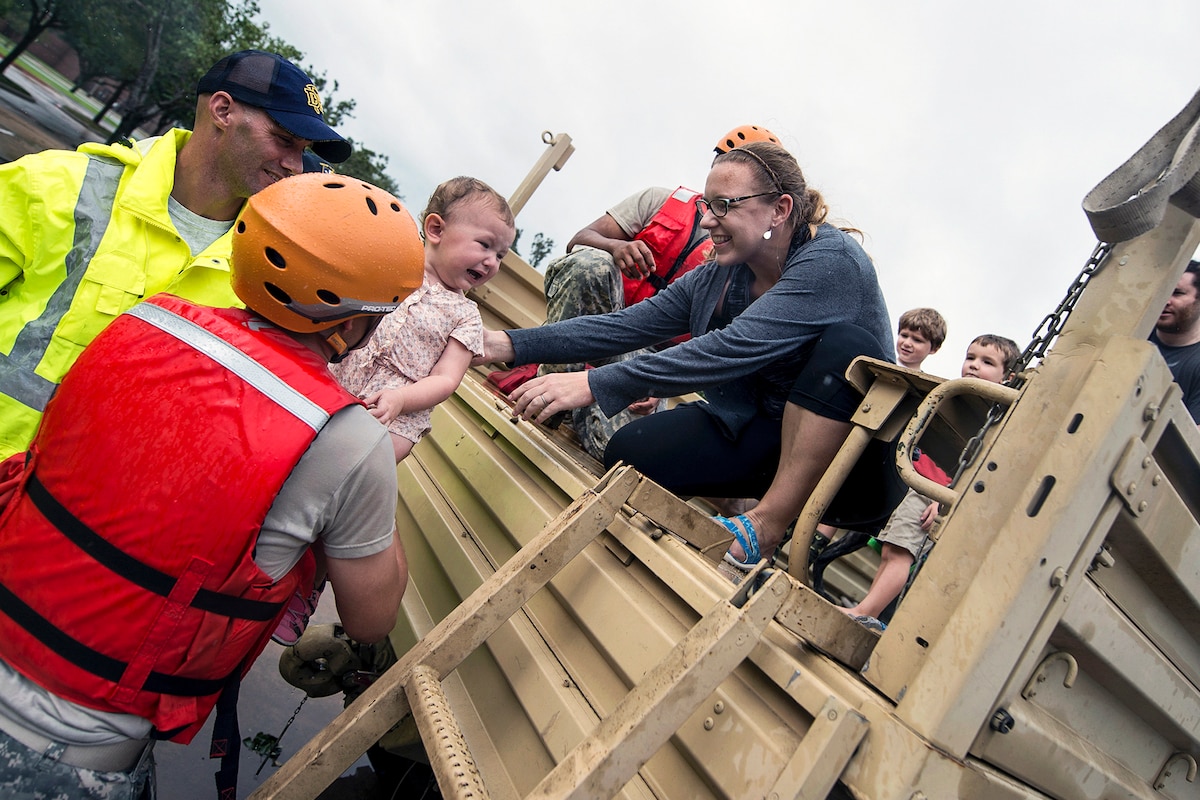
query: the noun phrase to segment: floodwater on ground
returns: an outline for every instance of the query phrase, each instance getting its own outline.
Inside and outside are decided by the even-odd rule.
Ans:
[[[305,696],[303,692],[287,683],[278,672],[278,661],[283,647],[271,641],[241,684],[238,707],[241,739],[253,738],[259,732],[278,736]],[[158,777],[158,795],[161,800],[205,800],[216,797],[214,776],[221,762],[208,758],[214,713],[189,745],[161,742],[155,748]],[[308,699],[279,742],[282,752],[278,760],[281,765],[342,711],[342,695]],[[375,777],[364,755],[320,797],[330,800],[374,800],[378,795]],[[245,798],[273,774],[277,767],[242,743],[237,797]],[[312,624],[338,621],[332,592],[327,590],[323,594]]]

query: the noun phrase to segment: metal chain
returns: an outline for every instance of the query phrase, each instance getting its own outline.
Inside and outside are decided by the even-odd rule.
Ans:
[[[1112,248],[1111,244],[1101,242],[1097,244],[1083,268],[1067,291],[1065,296],[1053,313],[1046,316],[1036,330],[1031,341],[1022,354],[1014,370],[1016,377],[1011,384],[1014,388],[1019,388],[1025,380],[1021,374],[1034,358],[1043,358],[1051,345],[1061,331],[1068,317],[1075,307],[1085,287],[1090,280],[1100,269]]]
[[[1093,276],[1098,273],[1112,249],[1112,244],[1099,242],[1085,264],[1054,311],[1042,320],[1014,367],[1014,376],[1006,384],[1013,388],[1020,388],[1025,382],[1025,372],[1034,359],[1042,359],[1061,332],[1069,316],[1076,306],[1086,286]],[[950,486],[956,487],[961,477],[978,455],[987,432],[1003,418],[1007,408],[998,403],[994,403],[980,429],[965,445]]]
[[[244,744],[250,749],[263,755],[262,761],[255,775],[259,775],[269,760],[276,767],[281,766],[277,760],[282,753],[282,749],[279,744],[285,734],[298,715],[309,696],[305,694],[291,716],[284,725],[278,736],[273,736],[262,731],[254,737],[245,739]]]

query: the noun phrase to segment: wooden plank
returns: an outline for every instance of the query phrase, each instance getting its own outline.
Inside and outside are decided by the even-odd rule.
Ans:
[[[554,135],[545,130],[542,134],[542,141],[549,146],[522,182],[507,200],[514,214],[519,214],[528,200],[550,170],[559,171],[574,152],[570,136],[565,133]]]
[[[869,722],[862,714],[831,695],[770,792],[767,797],[791,797],[800,800],[825,800],[869,729]]]
[[[801,637],[812,646],[856,671],[862,668],[879,638],[879,632],[868,629],[839,610],[809,587],[794,583],[791,592],[776,616],[776,621],[785,628]]]
[[[628,504],[664,530],[679,536],[697,548],[709,561],[719,563],[733,538],[722,526],[681,499],[649,480],[645,480],[630,497]]]
[[[443,797],[459,800],[487,800],[490,796],[483,783],[471,754],[441,686],[440,680],[435,670],[425,665],[417,665],[405,689],[414,720],[418,728]]]
[[[707,696],[746,658],[788,593],[788,580],[783,573],[774,572],[760,589],[746,597],[748,585],[732,600],[721,600],[626,697],[587,740],[580,743],[529,795],[527,800],[558,798],[576,800],[613,796],[662,745]]]
[[[613,520],[641,478],[631,467],[615,467],[596,487],[579,498],[423,638],[365,692],[251,795],[252,800],[299,800],[316,796],[356,761],[379,738],[410,712],[404,689],[417,665],[427,664],[443,679]]]

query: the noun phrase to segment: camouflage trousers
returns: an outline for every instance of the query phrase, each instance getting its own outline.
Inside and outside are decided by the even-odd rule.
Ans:
[[[557,258],[548,265],[544,281],[544,288],[547,301],[547,323],[583,316],[603,314],[624,308],[624,290],[620,274],[610,254],[592,247],[579,247],[571,253]],[[582,446],[590,455],[602,461],[609,439],[619,428],[639,417],[625,409],[610,418],[594,404],[571,412],[571,424]],[[582,363],[542,365],[538,374],[581,371],[587,367]],[[625,354],[594,360],[590,364],[596,367],[631,359],[648,350],[637,350]],[[665,407],[665,401],[660,401],[658,411]]]
[[[62,745],[53,744],[43,753],[32,750],[0,730],[0,796],[8,800],[152,800],[156,797],[153,754],[149,754],[130,772],[103,772],[74,767],[60,763],[57,758],[62,752]]]

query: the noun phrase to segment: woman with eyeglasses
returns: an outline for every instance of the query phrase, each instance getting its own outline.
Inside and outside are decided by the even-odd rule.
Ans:
[[[584,372],[550,374],[530,380],[512,392],[515,414],[541,423],[558,412],[597,402],[606,413],[614,413],[638,398],[702,392],[705,400],[639,419],[619,430],[605,450],[606,467],[623,461],[680,496],[756,497],[762,500],[744,515],[717,518],[735,537],[725,560],[744,571],[774,552],[851,429],[850,420],[861,397],[845,380],[846,367],[859,354],[891,361],[894,350],[890,319],[872,262],[853,235],[826,222],[828,209],[820,193],[809,187],[795,158],[778,144],[755,142],[716,156],[698,204],[713,245],[714,260],[695,269],[650,299],[611,314],[576,318],[541,327],[485,333],[486,360],[525,363],[577,362],[626,352],[690,333],[693,339],[664,350]],[[885,495],[886,454],[877,444],[868,455],[879,468],[863,470],[869,494]],[[892,508],[877,507],[868,514],[885,520]],[[852,519],[827,515],[825,520],[849,525]]]

